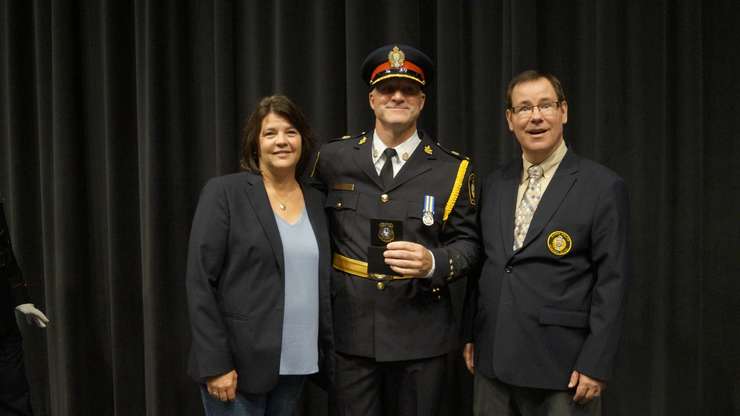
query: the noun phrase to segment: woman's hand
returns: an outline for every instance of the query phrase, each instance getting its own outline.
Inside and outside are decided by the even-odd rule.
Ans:
[[[222,401],[234,401],[236,394],[237,380],[238,376],[236,370],[231,370],[231,371],[222,375],[209,378],[207,381],[207,390],[211,396]]]

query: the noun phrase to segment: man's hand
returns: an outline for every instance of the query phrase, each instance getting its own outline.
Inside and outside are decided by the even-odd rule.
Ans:
[[[576,391],[573,400],[578,403],[583,405],[591,401],[593,398],[601,396],[602,391],[606,388],[606,382],[601,381],[591,378],[584,374],[574,370],[571,375],[569,385],[568,383],[568,388],[576,388]]]
[[[474,375],[475,374],[474,359],[474,343],[467,343],[464,345],[463,356],[467,368],[470,373]]]
[[[427,276],[433,267],[433,258],[431,252],[422,245],[415,243],[403,241],[395,241],[388,244],[384,253],[385,263],[389,265],[393,271],[403,276],[416,277],[422,278]]]
[[[207,381],[207,390],[211,396],[222,401],[233,401],[236,396],[237,379],[238,377],[236,370],[231,370],[231,371],[220,376],[211,377]]]
[[[30,325],[34,325],[41,328],[45,328],[50,321],[44,314],[31,303],[27,303],[16,306],[16,309],[24,315],[28,324]]]

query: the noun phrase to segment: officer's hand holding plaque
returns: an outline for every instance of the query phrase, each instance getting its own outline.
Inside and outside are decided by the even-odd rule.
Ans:
[[[391,269],[385,262],[383,254],[386,249],[386,245],[391,242],[403,240],[403,222],[399,220],[375,219],[371,219],[370,224],[370,236],[371,246],[368,247],[368,276],[376,278],[385,278],[399,275]]]

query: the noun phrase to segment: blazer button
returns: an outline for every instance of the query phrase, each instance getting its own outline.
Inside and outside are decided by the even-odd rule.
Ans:
[[[336,208],[341,208],[343,204],[342,205],[342,201],[338,201],[337,203],[336,201],[336,205],[335,203]]]
[[[377,282],[376,286],[378,290],[384,290],[385,286],[385,283],[383,282]]]
[[[388,195],[389,194],[382,194],[380,197],[381,202],[383,203],[387,203],[390,199]]]
[[[512,271],[511,267],[507,267],[509,266],[505,267],[504,271],[507,273],[511,273]]]

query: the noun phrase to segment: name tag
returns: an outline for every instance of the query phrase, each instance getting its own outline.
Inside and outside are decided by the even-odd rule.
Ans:
[[[354,191],[355,189],[355,184],[351,183],[335,183],[332,188],[334,190],[350,191]]]

